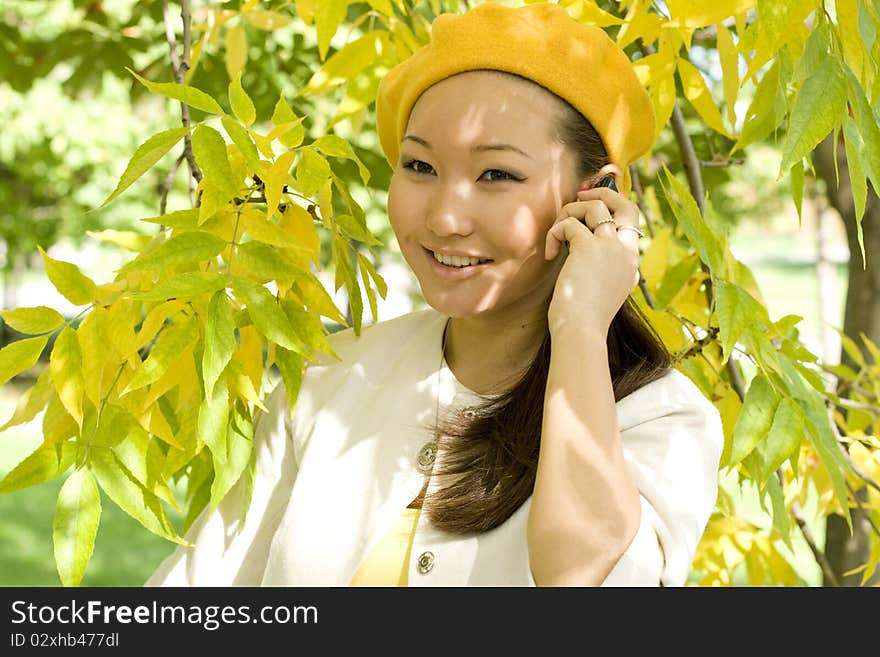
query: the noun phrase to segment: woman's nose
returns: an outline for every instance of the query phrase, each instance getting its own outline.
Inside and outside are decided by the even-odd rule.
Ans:
[[[467,183],[455,183],[440,186],[433,198],[430,200],[426,218],[426,224],[428,229],[438,236],[457,235],[469,235],[473,229],[473,223],[470,212],[471,193]]]

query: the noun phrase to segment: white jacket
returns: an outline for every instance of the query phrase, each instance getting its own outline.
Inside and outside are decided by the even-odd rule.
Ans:
[[[146,586],[345,586],[396,517],[421,491],[426,476],[417,467],[417,452],[432,436],[422,426],[433,426],[439,385],[440,409],[476,401],[476,396],[455,380],[445,363],[441,370],[441,336],[447,318],[430,308],[363,328],[360,339],[350,329],[329,336],[341,363],[330,358],[307,368],[293,418],[287,411],[283,384],[271,393],[254,435],[258,474],[245,524],[240,521],[242,482],[237,483],[212,514],[205,510],[186,534],[194,548],[178,547],[146,582]],[[718,464],[724,440],[719,412],[688,377],[674,369],[667,376],[646,385],[616,403],[627,467],[642,496],[641,525],[634,539],[603,585],[642,586],[683,586],[698,543],[716,501]],[[433,529],[421,513],[415,535],[408,575],[409,586],[534,586],[526,544],[530,497],[506,522],[487,532],[461,536]],[[428,572],[419,572],[418,557],[430,550],[434,564]]]

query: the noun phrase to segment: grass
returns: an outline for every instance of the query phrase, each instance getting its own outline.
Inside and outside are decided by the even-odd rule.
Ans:
[[[0,586],[45,587],[61,586],[55,567],[52,526],[57,497],[64,480],[60,477],[39,485],[0,496]],[[82,581],[81,586],[111,587],[116,586],[141,586],[164,558],[172,552],[175,545],[153,534],[121,510],[101,492],[102,514],[93,554]],[[40,443],[39,415],[36,421],[10,429],[0,435],[0,476],[4,476]],[[20,384],[10,383],[0,388],[0,417],[3,421],[11,415],[17,397],[24,388]],[[169,517],[178,529],[182,519],[171,511]]]

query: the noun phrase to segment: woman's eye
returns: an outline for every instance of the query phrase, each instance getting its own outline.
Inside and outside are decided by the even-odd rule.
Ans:
[[[515,176],[500,169],[488,169],[483,175],[487,173],[500,173],[505,178],[501,178],[501,180],[520,180]]]
[[[512,174],[500,169],[487,169],[483,173],[484,177],[487,174],[500,174],[500,177],[494,177],[490,182],[505,180],[512,180],[518,182],[523,179],[518,178]],[[405,169],[411,169],[416,173],[429,173],[429,171],[420,171],[418,166],[424,164],[430,170],[432,165],[426,164],[420,160],[411,160],[402,166]]]
[[[421,171],[419,171],[416,165],[423,164],[430,169],[431,167],[430,165],[426,164],[420,160],[411,160],[402,166],[405,169],[411,169],[417,173],[424,173]]]

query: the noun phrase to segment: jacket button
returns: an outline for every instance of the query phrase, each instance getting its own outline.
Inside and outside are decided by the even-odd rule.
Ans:
[[[423,444],[419,452],[417,458],[419,468],[426,471],[430,469],[435,460],[437,452],[437,443],[433,441]]]
[[[419,556],[417,564],[419,573],[422,574],[426,574],[432,570],[434,563],[434,554],[429,551],[425,551]]]

